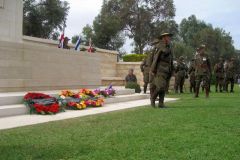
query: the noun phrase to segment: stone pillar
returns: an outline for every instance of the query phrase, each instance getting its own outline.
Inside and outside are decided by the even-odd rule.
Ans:
[[[23,1],[21,0],[0,0],[0,41],[8,41],[21,42],[22,40],[22,34],[23,16]]]

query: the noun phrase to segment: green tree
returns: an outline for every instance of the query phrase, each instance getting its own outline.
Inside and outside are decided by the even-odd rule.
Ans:
[[[197,19],[195,15],[193,15],[188,18],[183,19],[180,25],[179,30],[179,34],[184,43],[188,46],[195,49],[201,45],[201,44],[205,44],[206,46],[206,51],[209,55],[211,59],[213,65],[218,61],[220,57],[229,58],[235,55],[235,51],[232,38],[229,33],[220,28],[215,28],[210,24],[208,24],[205,22]]]
[[[173,19],[175,15],[175,8],[172,0],[116,0],[104,0],[101,12],[96,18],[93,23],[94,36],[94,44],[100,47],[113,49],[120,46],[124,41],[124,36],[121,36],[123,31],[129,38],[134,40],[133,44],[137,53],[143,53],[145,48],[153,38],[158,36],[164,30],[177,32],[177,27],[176,23]],[[111,42],[115,42],[113,46]],[[116,39],[118,41],[112,41]],[[161,30],[161,32],[158,31]]]
[[[80,35],[74,35],[71,39],[72,44],[76,44],[77,40],[78,42],[79,36]]]
[[[59,35],[59,31],[62,31],[65,26],[65,21],[66,21],[69,9],[69,5],[67,1],[55,0],[24,0],[24,7],[23,12],[24,10],[23,31],[24,35],[32,36],[36,37],[45,38],[49,38],[56,39],[56,36]]]
[[[194,56],[195,54],[195,52],[194,48],[191,47],[187,45],[183,42],[179,41],[177,41],[173,43],[173,51],[175,59],[177,59],[181,56],[183,56],[184,57],[186,61],[190,61]]]
[[[94,36],[93,30],[92,25],[91,27],[88,23],[83,29],[82,31],[84,42],[85,40],[86,44],[89,44],[90,37],[91,38],[95,37]]]

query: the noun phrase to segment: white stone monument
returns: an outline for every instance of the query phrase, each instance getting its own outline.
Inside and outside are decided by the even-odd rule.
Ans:
[[[23,1],[21,0],[0,0],[0,41],[8,41],[21,42],[22,40],[22,33],[23,15]]]

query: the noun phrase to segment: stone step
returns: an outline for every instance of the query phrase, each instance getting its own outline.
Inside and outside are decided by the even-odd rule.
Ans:
[[[7,117],[19,115],[29,114],[29,109],[23,104],[16,104],[12,105],[8,105],[0,106],[0,118],[3,117]],[[106,105],[109,104],[117,103],[121,102],[125,102],[139,100],[148,99],[149,97],[149,95],[147,94],[131,94],[127,95],[122,95],[116,96],[109,98],[105,99],[105,103]]]
[[[0,106],[0,118],[3,117],[8,117],[20,115],[24,115],[29,113],[29,109],[23,104],[18,104],[16,105],[12,105]]]
[[[144,106],[150,105],[150,101],[147,99],[143,100],[140,100],[124,102],[119,103],[107,104],[102,107],[96,108],[89,108],[84,110],[78,111],[68,111],[64,112],[54,115],[48,115],[44,116],[40,115],[31,115],[27,114],[18,116],[0,118],[0,130],[8,129],[13,128],[26,126],[44,123],[68,119],[81,117],[94,115],[99,114],[116,111]],[[165,102],[168,102],[177,100],[178,99],[170,98],[165,98]]]
[[[102,85],[111,85],[109,84],[123,86],[125,85],[125,79],[122,77],[102,77]]]
[[[24,95],[28,92],[11,92],[7,93],[0,93],[0,107],[6,105],[12,105],[19,104],[23,103],[23,99]],[[122,87],[117,87],[116,91],[116,95],[130,95],[135,93],[136,92],[132,89],[126,89]],[[40,91],[38,92],[48,94],[52,96],[57,97],[58,95],[61,91],[55,90],[57,91]],[[76,92],[80,90],[72,90]],[[103,88],[102,86],[101,88]]]

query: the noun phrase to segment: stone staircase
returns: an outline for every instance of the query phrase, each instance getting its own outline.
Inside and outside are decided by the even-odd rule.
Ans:
[[[8,93],[0,93],[0,119],[4,117],[9,117],[14,116],[25,115],[29,114],[29,110],[28,109],[23,103],[23,96],[27,93],[25,92],[12,92]],[[150,95],[146,94],[136,94],[133,89],[126,89],[122,87],[117,87],[116,90],[116,96],[109,98],[105,99],[105,105],[110,104],[124,102],[128,102],[140,100],[148,99]],[[59,92],[61,91],[39,91],[42,93],[49,94],[49,95],[57,97]]]

